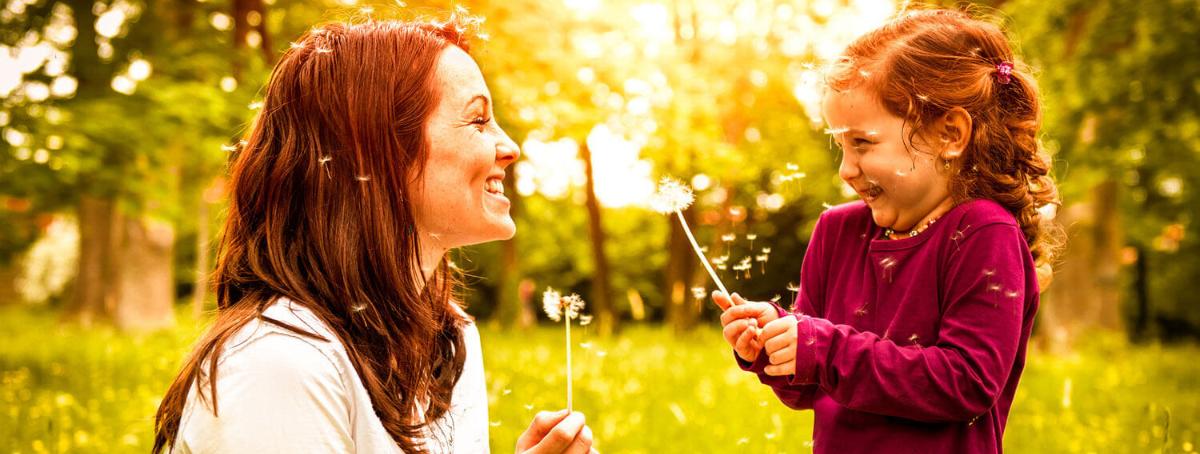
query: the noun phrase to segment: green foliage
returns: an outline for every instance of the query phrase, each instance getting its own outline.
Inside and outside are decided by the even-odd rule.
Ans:
[[[575,407],[586,415],[602,452],[808,452],[813,413],[788,410],[752,376],[737,369],[717,330],[709,327],[679,338],[664,328],[635,327],[614,338],[598,339],[590,329],[574,330]],[[151,441],[153,415],[159,400],[200,330],[188,328],[137,337],[117,333],[58,326],[51,312],[9,308],[0,311],[0,398],[0,452],[146,453]],[[1194,359],[1200,352],[1195,346],[1131,346],[1116,338],[1094,339],[1075,356],[1061,357],[1032,352],[1008,422],[1006,449],[1012,452],[1131,452],[1194,452],[1200,430],[1200,390],[1194,385],[1200,369]],[[565,355],[561,328],[554,327],[521,334],[485,329],[482,334],[489,387],[492,450],[506,453],[537,411],[565,407]]]

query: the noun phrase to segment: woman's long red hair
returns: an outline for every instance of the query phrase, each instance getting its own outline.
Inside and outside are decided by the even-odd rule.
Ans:
[[[308,32],[280,59],[267,86],[261,111],[240,150],[232,157],[228,217],[224,226],[216,272],[218,311],[214,325],[200,340],[163,399],[156,416],[154,453],[169,449],[176,439],[184,406],[193,386],[215,414],[219,411],[217,391],[218,359],[227,340],[249,322],[260,319],[317,339],[319,335],[263,317],[263,312],[277,297],[286,297],[312,310],[331,329],[346,350],[385,428],[404,452],[421,452],[427,424],[445,413],[465,359],[461,331],[465,318],[453,307],[452,292],[457,286],[443,259],[431,281],[424,283],[409,186],[420,175],[428,152],[423,128],[439,97],[433,79],[440,55],[450,45],[466,50],[471,21],[453,17],[445,22],[376,21],[326,24]]]

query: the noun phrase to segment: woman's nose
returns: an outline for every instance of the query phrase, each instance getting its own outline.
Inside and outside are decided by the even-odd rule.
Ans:
[[[497,142],[496,149],[496,157],[497,161],[502,167],[511,164],[519,159],[521,153],[518,145],[510,138],[506,132],[500,129],[501,137]]]

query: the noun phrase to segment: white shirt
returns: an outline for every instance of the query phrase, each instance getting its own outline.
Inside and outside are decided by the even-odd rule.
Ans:
[[[374,412],[369,396],[342,345],[327,326],[303,306],[281,298],[264,311],[265,316],[312,332],[330,340],[326,342],[302,336],[263,320],[251,321],[227,341],[219,361],[217,385],[218,417],[213,415],[207,383],[204,400],[198,399],[194,382],[189,392],[173,449],[174,453],[401,453]],[[463,372],[453,391],[450,410],[427,429],[426,447],[433,453],[488,453],[489,446],[487,398],[479,334],[475,324],[468,324],[463,331],[466,356]]]

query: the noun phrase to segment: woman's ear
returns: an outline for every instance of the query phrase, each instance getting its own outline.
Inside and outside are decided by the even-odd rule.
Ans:
[[[960,107],[955,107],[947,112],[938,120],[934,131],[939,134],[942,145],[940,156],[944,161],[951,161],[960,157],[970,141],[972,134],[972,118],[966,110]]]

